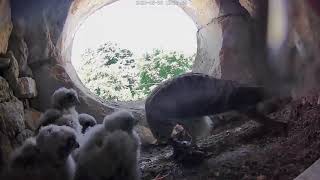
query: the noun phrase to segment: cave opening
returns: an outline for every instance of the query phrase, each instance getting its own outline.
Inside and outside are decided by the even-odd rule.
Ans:
[[[157,3],[149,3],[152,1],[139,1],[121,0],[102,7],[95,11],[83,21],[75,33],[72,46],[71,62],[76,71],[79,78],[84,86],[94,94],[106,101],[130,101],[143,100],[151,91],[155,87],[163,81],[191,70],[197,51],[197,34],[198,28],[192,19],[178,5],[159,0]]]

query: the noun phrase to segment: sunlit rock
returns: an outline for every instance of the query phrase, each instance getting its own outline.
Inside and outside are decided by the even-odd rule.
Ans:
[[[7,52],[8,42],[12,29],[11,15],[10,0],[1,0],[0,3],[0,54],[4,54]]]
[[[15,31],[15,29],[14,29],[10,37],[9,41],[9,45],[8,49],[12,51],[18,62],[19,66],[19,73],[20,77],[26,77],[24,76],[31,77],[32,77],[32,72],[29,66],[28,65],[28,58],[29,54],[27,45],[21,33]]]
[[[253,30],[253,25],[248,12],[241,6],[239,2],[231,0],[226,1],[217,1],[217,3],[219,14],[212,18],[210,22],[199,29],[198,36],[198,51],[193,68],[193,72],[200,72],[215,76],[215,77],[224,79],[235,80],[245,83],[256,83],[255,71],[254,66],[253,40],[252,34]],[[215,9],[210,10],[214,11]]]
[[[8,58],[10,58],[10,63],[9,68],[4,71],[4,76],[5,78],[8,82],[10,86],[13,90],[15,94],[18,94],[18,83],[19,71],[19,67],[18,63],[16,59],[11,51],[10,50],[7,54]]]
[[[33,98],[37,96],[37,92],[36,83],[34,79],[27,77],[23,77],[18,79],[19,91],[19,98]]]

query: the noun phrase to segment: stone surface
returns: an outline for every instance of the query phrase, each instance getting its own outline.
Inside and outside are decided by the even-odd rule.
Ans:
[[[18,62],[19,66],[19,73],[20,77],[26,77],[24,76],[31,77],[32,77],[32,72],[29,66],[28,65],[28,56],[29,54],[27,45],[22,35],[15,31],[15,29],[14,29],[10,37],[9,41],[9,45],[8,49],[13,52]]]
[[[0,3],[0,54],[4,54],[7,52],[8,42],[12,29],[11,15],[10,0],[1,0]]]
[[[51,58],[58,58],[59,54],[58,43],[62,29],[63,29],[66,17],[69,11],[70,6],[73,1],[67,0],[61,0],[57,1],[45,0],[40,1],[36,0],[31,0],[26,3],[22,0],[12,0],[11,2],[13,25],[14,25],[15,31],[19,32],[19,37],[23,36],[24,39],[28,47],[29,54],[28,61],[29,64],[38,63],[41,61],[45,61]]]
[[[281,68],[286,72],[286,76],[291,78],[294,81],[286,81],[286,84],[289,84],[294,90],[294,94],[302,95],[314,89],[320,89],[319,81],[320,69],[319,51],[320,31],[320,19],[316,12],[317,7],[310,4],[306,1],[293,0],[295,1],[290,1],[289,18],[290,23],[289,30],[289,40],[287,44],[286,50],[289,51],[285,63]]]
[[[188,4],[187,1],[184,1],[184,3],[180,3],[178,4],[186,13],[186,14],[190,16],[191,18],[199,28],[200,28],[207,25],[212,19],[217,17],[219,13],[219,8],[216,2],[211,0],[194,0]]]
[[[7,102],[12,99],[13,95],[11,90],[10,90],[8,82],[2,77],[0,75],[0,103]]]
[[[309,4],[318,15],[320,16],[320,2],[316,0],[306,0],[310,3]]]
[[[262,16],[266,16],[266,14],[265,14],[267,10],[268,4],[268,0],[239,0],[240,4],[245,8],[254,19],[261,20]]]
[[[36,83],[34,79],[27,77],[23,77],[18,79],[19,89],[19,93],[18,97],[21,98],[33,98],[37,96],[37,92]]]
[[[282,18],[289,23],[284,29],[282,29],[285,39],[281,47],[276,48],[276,51],[267,59],[272,69],[271,73],[265,74],[265,77],[273,80],[273,88],[282,90],[285,95],[291,93],[294,97],[299,97],[307,94],[311,91],[320,89],[319,83],[320,65],[319,57],[320,23],[319,15],[317,15],[318,5],[314,5],[312,1],[305,1],[293,0],[288,2],[284,6],[284,8],[289,10],[284,14],[288,17]],[[272,40],[271,35],[268,41]],[[273,10],[272,13],[278,13]],[[275,78],[270,78],[271,76],[275,76]],[[269,1],[272,2],[279,2],[277,1]]]
[[[218,7],[219,12],[218,16],[220,17],[222,16],[237,15],[241,15],[248,14],[247,10],[242,7],[239,1],[240,0],[215,0],[216,6]]]
[[[259,80],[254,76],[256,75],[255,64],[255,53],[254,44],[255,40],[253,27],[254,23],[248,11],[240,4],[238,0],[203,0],[205,1],[196,0],[191,2],[193,3],[179,6],[195,21],[199,29],[197,36],[197,40],[198,48],[196,58],[192,70],[195,72],[205,73],[219,78],[235,80],[242,82],[255,84]],[[253,16],[257,16],[255,13],[261,10],[256,7],[247,6]],[[254,0],[242,0],[241,4],[249,5]]]
[[[19,92],[18,80],[19,74],[19,66],[17,61],[14,55],[10,50],[7,55],[10,60],[10,64],[9,68],[5,71],[4,72],[4,76],[6,80],[7,80],[10,86],[13,90],[15,94],[18,94]]]
[[[27,128],[33,131],[35,131],[39,125],[40,124],[39,119],[42,114],[42,113],[33,109],[25,109],[24,114],[25,114],[24,119],[25,117],[25,123]]]
[[[135,130],[136,130],[141,140],[142,145],[155,144],[156,140],[153,136],[151,131],[150,129],[143,126],[137,125],[139,126],[136,126]]]
[[[248,16],[241,16],[237,17],[229,17],[225,18],[220,21],[222,29],[223,42],[221,52],[220,50],[219,55],[221,70],[221,78],[224,79],[236,80],[243,83],[250,83],[255,84],[256,80],[254,65],[253,52],[252,54],[253,46],[253,42],[252,35],[253,31],[251,23]]]
[[[198,31],[198,52],[192,70],[195,72],[205,73],[219,78],[238,81],[244,83],[256,83],[257,79],[255,77],[253,46],[252,31],[253,33],[252,24],[248,15],[249,14],[243,13],[232,15],[218,17],[209,24]],[[246,11],[238,4],[239,12]],[[227,6],[224,12],[227,15],[226,11],[231,7]],[[232,9],[234,12],[235,7],[233,3]]]
[[[13,101],[0,103],[0,122],[1,122],[0,126],[0,130],[6,134],[11,140],[14,139],[21,132],[25,129],[24,117],[24,113],[23,106],[22,102],[15,98],[12,100]]]
[[[12,51],[9,51],[6,56],[8,56],[7,58],[11,59],[10,60],[10,66],[9,68],[5,73],[6,76],[12,76],[12,78],[17,79],[19,76],[19,67],[18,62],[15,57]]]

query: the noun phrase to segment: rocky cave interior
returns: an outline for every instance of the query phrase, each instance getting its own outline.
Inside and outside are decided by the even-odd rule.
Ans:
[[[268,0],[194,0],[179,5],[197,26],[197,54],[192,71],[208,74],[217,78],[234,80],[245,83],[262,85],[280,94],[290,94],[294,100],[288,103],[276,103],[278,108],[265,112],[268,116],[288,123],[289,128],[287,137],[267,131],[258,124],[235,112],[229,112],[212,116],[212,120],[218,122],[210,137],[201,140],[200,146],[212,152],[205,161],[193,167],[185,167],[171,160],[167,157],[171,152],[170,148],[149,146],[154,140],[148,129],[148,125],[144,116],[144,108],[133,104],[105,102],[89,92],[80,81],[71,63],[71,52],[74,36],[81,23],[91,14],[100,8],[118,0],[40,0],[0,0],[0,142],[0,170],[6,163],[10,153],[28,137],[32,136],[42,112],[49,107],[50,95],[58,88],[63,86],[76,89],[79,95],[81,103],[77,110],[94,116],[98,120],[118,109],[125,109],[133,112],[139,120],[138,132],[141,136],[144,147],[140,163],[144,179],[152,179],[159,175],[169,179],[292,179],[301,173],[320,157],[318,150],[320,146],[320,109],[319,84],[320,78],[319,41],[320,23],[319,4],[311,0],[307,1],[294,0],[288,1],[288,29],[280,53],[274,58],[276,63],[271,65],[267,43],[268,7]]]

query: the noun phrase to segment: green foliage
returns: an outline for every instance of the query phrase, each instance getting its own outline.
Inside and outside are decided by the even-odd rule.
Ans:
[[[191,70],[192,64],[195,56],[190,57],[186,57],[182,54],[175,52],[170,52],[166,53],[162,50],[156,49],[151,54],[147,53],[142,59],[142,65],[139,70],[139,78],[140,76],[138,90],[142,90],[143,94],[148,95],[154,87],[163,81],[176,76],[182,74]]]
[[[146,97],[151,91],[155,87],[160,83],[165,80],[183,73],[190,71],[195,56],[190,57],[186,57],[182,54],[175,52],[165,52],[162,50],[156,49],[151,53],[147,53],[141,58],[135,59],[131,50],[119,48],[116,44],[108,42],[100,46],[96,50],[88,49],[82,56],[79,67],[77,70],[78,74],[84,85],[97,95],[106,100],[125,101],[142,99]]]
[[[104,99],[111,100],[118,100],[116,101],[124,100],[133,99],[134,89],[135,84],[137,75],[137,68],[135,64],[135,60],[133,58],[133,54],[130,50],[126,49],[121,49],[115,44],[109,43],[105,43],[95,50],[89,49],[82,55],[82,57],[79,68],[77,70],[80,78],[86,87],[87,87],[93,92]]]

